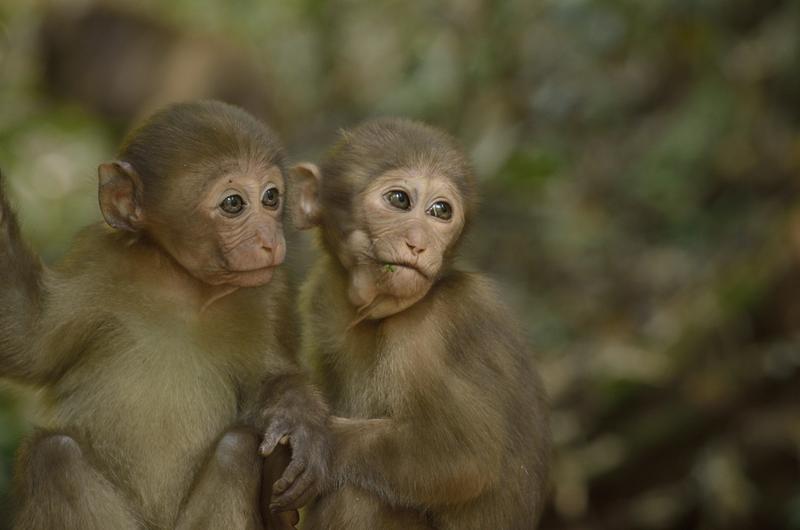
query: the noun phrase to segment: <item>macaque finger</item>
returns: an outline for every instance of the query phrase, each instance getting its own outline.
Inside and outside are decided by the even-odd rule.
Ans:
[[[301,493],[293,503],[293,507],[299,508],[307,505],[316,497],[318,493],[318,489],[314,487],[313,481],[306,489],[303,493]]]
[[[275,448],[283,439],[288,437],[289,426],[287,422],[279,420],[270,424],[264,436],[261,444],[259,450],[262,456],[268,456],[273,452]]]
[[[293,483],[289,489],[277,497],[273,497],[270,507],[271,511],[276,511],[290,509],[296,509],[302,506],[301,502],[306,500],[307,494],[314,481],[313,474],[307,472],[302,475]]]
[[[270,438],[265,437],[260,446],[259,449],[260,454],[265,457],[270,456],[278,444],[278,440],[275,440],[274,437],[268,437]]]
[[[306,465],[304,460],[292,459],[290,463],[284,471],[280,479],[275,482],[273,486],[273,492],[279,494],[284,492],[296,479],[305,469]]]

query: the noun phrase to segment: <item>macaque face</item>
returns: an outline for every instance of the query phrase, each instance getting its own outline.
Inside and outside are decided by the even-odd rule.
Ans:
[[[271,280],[274,269],[284,261],[286,249],[282,225],[283,198],[285,190],[283,175],[275,165],[269,168],[251,166],[222,172],[218,178],[210,180],[192,208],[183,209],[183,221],[167,213],[163,227],[170,227],[162,238],[157,235],[164,230],[154,230],[159,242],[191,275],[208,284],[248,287],[266,284]],[[174,213],[182,208],[172,208]]]
[[[284,262],[285,246],[282,223],[285,186],[283,169],[285,154],[278,138],[267,126],[240,109],[220,102],[175,104],[156,113],[135,129],[123,140],[117,160],[102,164],[98,168],[100,208],[104,218],[111,227],[141,235],[156,245],[156,249],[168,255],[190,275],[208,285],[236,288],[263,285],[271,280],[274,268]],[[227,289],[212,289],[220,293]]]
[[[459,193],[448,179],[425,168],[416,169],[404,168],[389,171],[372,180],[354,200],[355,226],[360,227],[347,236],[339,257],[351,273],[350,299],[355,306],[361,308],[365,318],[381,318],[409,306],[423,297],[436,280],[442,268],[446,251],[457,241],[464,225],[464,213]]]

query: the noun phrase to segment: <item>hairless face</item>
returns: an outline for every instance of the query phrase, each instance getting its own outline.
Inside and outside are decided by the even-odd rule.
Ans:
[[[166,211],[160,209],[153,214],[153,223],[159,225],[159,229],[153,231],[162,246],[191,274],[206,283],[213,285],[227,284],[242,287],[262,285],[270,281],[274,268],[283,262],[285,255],[285,244],[282,228],[283,197],[285,189],[282,173],[276,166],[250,165],[222,171],[214,178],[210,178],[206,188],[198,191],[198,196],[186,201],[186,205]],[[193,231],[195,236],[186,239],[187,228]]]
[[[139,233],[152,239],[191,275],[206,284],[217,286],[247,287],[265,284],[271,280],[274,268],[284,262],[285,250],[282,222],[285,190],[283,150],[269,129],[241,110],[216,102],[173,106],[155,115],[131,135],[131,139],[124,144],[118,160],[100,165],[100,206],[106,221],[113,227]]]
[[[448,248],[458,239],[464,224],[464,214],[460,197],[456,189],[445,177],[435,174],[423,167],[418,169],[406,168],[388,171],[371,182],[355,201],[361,205],[356,212],[363,229],[351,232],[346,250],[354,259],[353,273],[357,279],[350,293],[352,303],[360,307],[373,303],[380,294],[408,302],[417,300],[424,296],[440,272]]]
[[[321,224],[325,243],[349,273],[349,299],[359,309],[359,318],[382,318],[401,311],[423,298],[437,279],[462,232],[472,204],[472,177],[467,163],[450,138],[437,130],[407,120],[375,120],[345,134],[321,170],[312,164],[301,164],[293,171],[298,180],[298,198],[295,205],[296,217],[301,228]]]

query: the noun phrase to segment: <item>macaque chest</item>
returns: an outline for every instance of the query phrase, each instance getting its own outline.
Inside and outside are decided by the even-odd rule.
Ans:
[[[168,525],[177,514],[185,485],[191,484],[194,474],[221,433],[236,421],[238,415],[236,389],[230,370],[215,355],[215,344],[202,345],[192,339],[191,331],[173,323],[173,326],[129,328],[130,338],[122,337],[114,359],[107,357],[108,345],[104,344],[98,351],[87,350],[80,361],[54,388],[50,409],[52,427],[59,429],[74,429],[90,441],[93,450],[112,472],[115,479],[137,493],[142,513],[155,523]],[[95,381],[93,385],[80,385],[85,380]]]
[[[410,389],[405,383],[408,376],[406,360],[411,353],[401,344],[391,341],[381,341],[372,349],[366,350],[371,354],[370,358],[351,359],[347,368],[339,373],[340,386],[337,390],[338,397],[334,404],[336,414],[359,418],[392,417],[405,399]],[[348,352],[365,351],[365,350],[352,349]]]

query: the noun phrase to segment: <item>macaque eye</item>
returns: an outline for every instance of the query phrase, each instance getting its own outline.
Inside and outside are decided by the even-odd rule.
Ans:
[[[240,213],[243,209],[245,205],[244,199],[238,194],[234,194],[228,196],[223,199],[219,206],[226,213],[230,215],[236,215]]]
[[[279,201],[280,195],[279,190],[275,187],[271,187],[264,191],[261,201],[264,206],[268,208],[273,209],[277,208]]]
[[[389,204],[396,208],[403,210],[408,210],[411,206],[411,201],[408,195],[404,191],[398,190],[392,190],[383,195]]]
[[[432,204],[428,210],[429,215],[443,220],[447,220],[451,219],[452,215],[452,209],[449,203],[442,201],[438,201]]]

